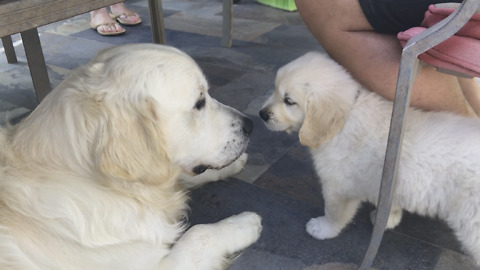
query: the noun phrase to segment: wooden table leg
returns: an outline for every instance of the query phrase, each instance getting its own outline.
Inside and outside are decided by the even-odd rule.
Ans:
[[[37,27],[20,33],[21,34],[28,64],[34,87],[37,96],[37,100],[40,102],[51,90],[51,87],[47,71],[47,69],[40,41],[38,34]]]
[[[4,48],[7,60],[7,62],[11,64],[16,63],[17,63],[17,60],[11,36],[6,36],[1,38],[2,39],[2,43]]]

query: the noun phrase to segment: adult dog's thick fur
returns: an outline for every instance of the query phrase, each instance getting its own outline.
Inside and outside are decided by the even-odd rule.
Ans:
[[[246,248],[258,238],[261,230],[260,217],[254,213],[246,212],[209,225],[196,225],[182,235],[185,227],[186,194],[177,181],[180,173],[197,174],[207,169],[238,170],[245,161],[243,155],[252,127],[251,121],[239,112],[218,102],[209,96],[207,82],[200,69],[190,57],[171,47],[149,44],[119,46],[101,52],[89,63],[80,67],[50,94],[45,99],[32,114],[18,125],[0,130],[0,269],[30,270],[45,269],[126,269],[207,270],[223,268],[226,256]]]
[[[275,91],[259,114],[271,130],[298,131],[301,143],[310,147],[316,170],[320,180],[325,201],[325,216],[311,219],[306,226],[307,232],[317,239],[325,239],[337,236],[351,220],[361,201],[367,201],[376,204],[378,197],[392,107],[392,103],[360,86],[341,66],[326,56],[313,51],[282,67],[277,74]],[[441,217],[449,224],[467,251],[480,263],[480,120],[442,112],[427,112],[410,108],[404,139],[403,147],[388,228],[393,228],[401,221],[402,209],[424,215]]]

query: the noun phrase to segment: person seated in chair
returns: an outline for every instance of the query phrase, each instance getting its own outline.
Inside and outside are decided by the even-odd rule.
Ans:
[[[396,0],[296,0],[298,11],[306,25],[328,54],[350,72],[354,78],[369,89],[388,99],[393,100],[395,92],[402,48],[395,35],[414,26],[419,26],[429,5],[448,2],[463,2],[456,0],[414,0],[410,1]],[[446,111],[474,117],[480,116],[480,86],[477,78],[466,78],[458,77],[439,72],[433,66],[423,65],[419,71],[413,86],[411,94],[411,105],[425,110]]]

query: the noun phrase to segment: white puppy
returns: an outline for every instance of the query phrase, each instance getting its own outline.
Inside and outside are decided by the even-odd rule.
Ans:
[[[254,213],[246,212],[209,225],[196,225],[183,234],[187,195],[177,180],[181,172],[194,175],[209,169],[239,170],[244,163],[244,154],[253,122],[236,110],[221,104],[209,96],[207,81],[199,68],[191,58],[174,48],[150,44],[118,46],[101,52],[89,63],[80,67],[50,94],[45,99],[31,115],[16,126],[0,129],[0,269],[61,269],[124,269],[207,270],[224,268],[226,256],[244,249],[258,239],[262,227],[260,217]]]
[[[275,91],[259,114],[270,130],[299,131],[300,143],[310,147],[316,171],[320,179],[325,205],[325,216],[311,219],[306,226],[307,232],[317,239],[325,239],[337,236],[352,219],[361,201],[377,203],[392,107],[392,103],[360,86],[340,65],[321,53],[311,52],[282,67],[277,73]],[[393,228],[401,221],[402,209],[424,215],[443,218],[450,225],[468,252],[480,263],[480,120],[441,112],[428,112],[410,109],[404,137],[403,147],[388,228]]]

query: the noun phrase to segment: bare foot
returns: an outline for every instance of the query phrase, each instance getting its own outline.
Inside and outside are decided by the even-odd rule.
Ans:
[[[91,17],[91,21],[90,24],[92,28],[96,29],[99,34],[104,35],[116,35],[124,33],[125,31],[116,21],[111,18],[106,8],[101,8],[103,9],[95,10],[90,12]]]

